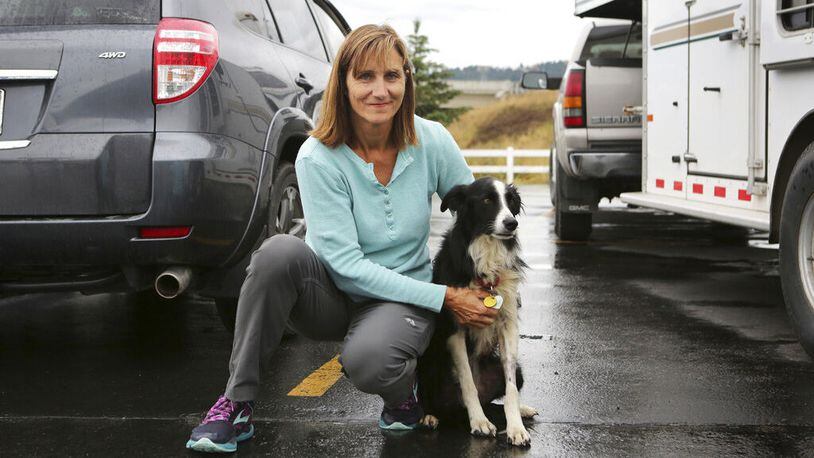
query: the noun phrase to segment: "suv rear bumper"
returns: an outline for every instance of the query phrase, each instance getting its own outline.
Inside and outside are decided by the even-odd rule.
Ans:
[[[641,152],[606,152],[584,151],[574,151],[569,154],[569,164],[571,169],[575,176],[582,178],[606,179],[619,178],[634,178],[641,177],[642,160],[641,156]]]
[[[155,134],[152,162],[151,203],[143,214],[93,217],[27,218],[0,217],[0,290],[97,289],[109,290],[116,277],[125,277],[132,290],[144,282],[137,277],[154,275],[168,265],[186,265],[203,270],[227,266],[254,243],[247,235],[250,222],[261,220],[258,216],[252,218],[256,207],[262,208],[258,193],[264,158],[261,151],[241,141],[228,137],[198,133],[159,132]],[[139,228],[157,226],[192,226],[191,234],[181,239],[140,239]]]

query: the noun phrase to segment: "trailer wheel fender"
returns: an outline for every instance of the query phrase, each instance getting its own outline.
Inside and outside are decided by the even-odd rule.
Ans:
[[[811,132],[814,131],[814,109],[803,117],[792,130],[783,148],[772,185],[770,235],[770,243],[778,242],[780,235],[781,212],[789,178],[792,170],[808,146],[814,139]]]

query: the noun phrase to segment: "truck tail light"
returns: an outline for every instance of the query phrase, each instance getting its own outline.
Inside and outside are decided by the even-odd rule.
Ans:
[[[218,60],[218,35],[216,30],[211,24],[195,20],[176,18],[164,18],[159,22],[155,35],[153,53],[153,103],[158,104],[168,103],[180,100],[195,92],[204,82],[215,66]]]
[[[585,127],[584,94],[584,70],[580,69],[572,69],[567,73],[563,102],[563,119],[565,127]]]

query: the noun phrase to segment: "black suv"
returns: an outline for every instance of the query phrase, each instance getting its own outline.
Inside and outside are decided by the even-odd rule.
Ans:
[[[0,293],[64,290],[95,292],[155,290],[168,299],[190,289],[215,298],[223,317],[232,314],[250,255],[263,239],[278,232],[304,236],[305,227],[293,165],[298,149],[314,124],[334,56],[350,27],[328,0],[6,0],[0,3]]]

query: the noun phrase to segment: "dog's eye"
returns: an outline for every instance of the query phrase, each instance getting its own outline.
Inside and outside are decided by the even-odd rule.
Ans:
[[[485,204],[491,204],[492,200],[489,198],[485,198],[481,201]]]

